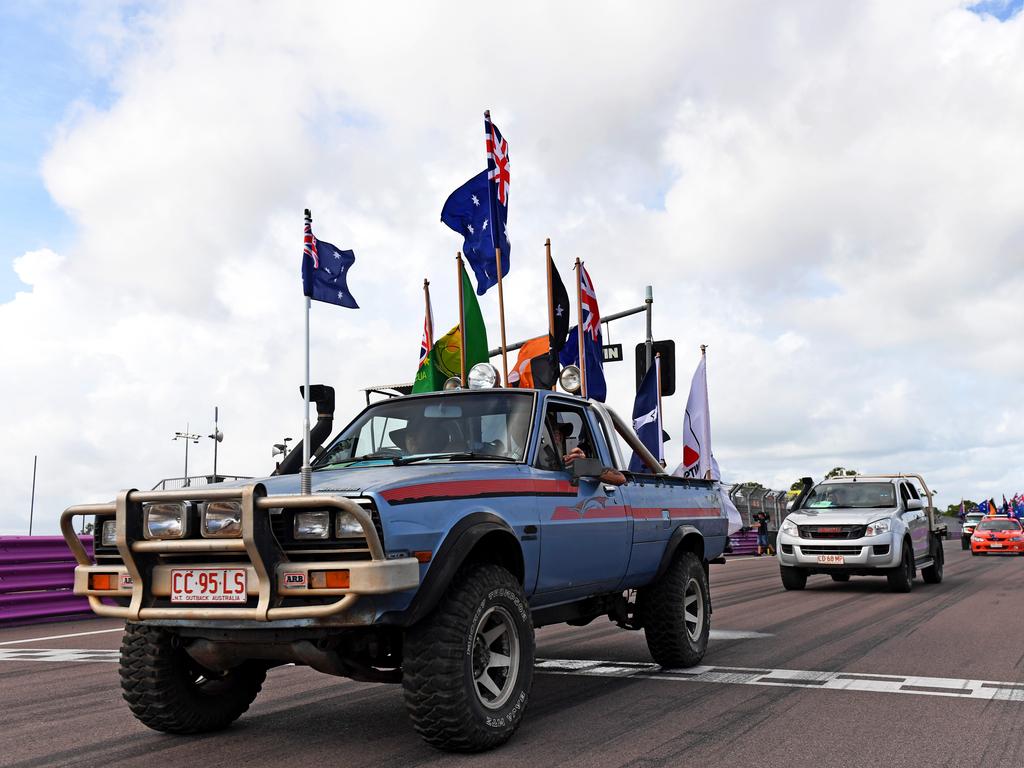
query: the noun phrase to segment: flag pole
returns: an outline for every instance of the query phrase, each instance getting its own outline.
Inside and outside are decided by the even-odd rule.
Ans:
[[[504,386],[508,387],[508,373],[507,350],[503,297],[502,276],[501,251],[500,246],[495,246],[495,252],[497,271],[497,281],[499,304],[500,330],[503,371],[503,380]]]
[[[426,324],[428,335],[428,339],[432,346],[434,333],[430,300],[429,287],[429,280],[425,278],[423,282],[423,287],[425,299],[425,310]]]
[[[705,391],[704,396],[709,412],[709,399],[707,389],[707,382],[706,363],[705,361],[704,376]],[[706,354],[707,344],[701,344],[700,347],[702,359],[706,361]],[[708,468],[703,479],[710,480],[711,478],[711,463],[709,457]],[[708,432],[710,432],[710,426],[708,425]]]
[[[466,344],[465,329],[463,281],[463,261],[461,252],[457,252],[458,290],[459,323],[460,345],[460,374],[461,384],[464,389],[467,385],[466,356]]]
[[[303,438],[303,461],[300,471],[300,493],[304,495],[311,494],[310,438],[310,421],[309,417],[310,399],[310,314],[311,300],[309,296],[304,296],[305,326],[305,374],[304,401]],[[311,209],[304,209],[305,224],[311,227]]]
[[[552,262],[551,251],[551,239],[547,237],[545,241],[546,259],[547,292],[549,323],[549,356],[554,362],[554,348],[553,344],[555,339],[555,320],[553,298]],[[552,382],[551,390],[556,390],[556,382]]]
[[[581,395],[585,400],[587,397],[587,386],[585,352],[585,346],[583,336],[584,331],[582,325],[582,263],[577,256],[575,263],[575,268],[577,276],[577,321],[579,362],[579,366],[581,374]]]
[[[654,362],[656,369],[657,391],[658,434],[659,450],[659,454],[656,458],[664,464],[664,439],[662,401],[662,391],[660,369],[660,352],[656,352]]]

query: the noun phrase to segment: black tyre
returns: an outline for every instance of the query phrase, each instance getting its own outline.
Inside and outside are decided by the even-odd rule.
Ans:
[[[981,553],[972,549],[971,551],[971,555],[974,556],[979,556]]]
[[[710,627],[710,592],[706,573],[700,559],[693,552],[683,552],[676,555],[668,569],[657,582],[639,590],[637,598],[637,613],[645,632],[646,641],[653,660],[661,666],[669,668],[686,668],[699,664],[706,652]]]
[[[808,575],[805,569],[786,566],[780,566],[780,572],[783,585],[786,590],[803,590],[806,586]]]
[[[850,574],[838,573],[836,574],[831,574],[831,578],[834,582],[838,582],[842,583],[849,582],[851,577]]]
[[[899,593],[906,593],[911,591],[915,572],[913,552],[909,544],[905,542],[902,548],[902,554],[900,564],[894,568],[890,569],[887,575],[888,583],[891,591]]]
[[[966,550],[970,548],[970,537],[962,536],[961,539],[961,546],[962,550]]]
[[[472,565],[459,571],[438,606],[428,617],[407,631],[404,643],[403,685],[407,709],[417,732],[432,746],[449,751],[474,752],[493,748],[508,740],[521,723],[532,686],[535,648],[533,627],[526,597],[516,577],[497,565]]]
[[[123,695],[135,717],[145,725],[155,730],[178,734],[196,734],[224,729],[245,712],[258,694],[266,677],[266,666],[258,662],[247,662],[225,673],[210,672],[197,664],[180,645],[176,636],[161,628],[129,623],[125,626],[120,655],[120,676]]]
[[[941,583],[943,577],[944,559],[944,551],[941,537],[936,536],[933,541],[933,560],[931,565],[922,569],[921,574],[924,582],[931,584],[936,584]]]

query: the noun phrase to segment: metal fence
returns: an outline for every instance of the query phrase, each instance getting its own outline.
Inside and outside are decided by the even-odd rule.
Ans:
[[[0,625],[25,624],[65,617],[92,615],[85,597],[74,595],[72,591],[75,562],[62,536],[0,537]],[[82,536],[87,552],[92,553],[93,541],[92,536]]]
[[[767,512],[769,529],[777,530],[786,514],[788,495],[787,491],[767,489],[763,488],[753,489],[735,485],[726,488],[741,517],[744,527],[752,527],[756,525],[752,516],[762,511]]]
[[[215,478],[213,475],[207,475],[167,478],[159,481],[151,490],[172,490],[190,487],[203,487],[218,482],[233,481],[238,480],[251,479],[251,476],[246,476],[226,475],[218,473]]]

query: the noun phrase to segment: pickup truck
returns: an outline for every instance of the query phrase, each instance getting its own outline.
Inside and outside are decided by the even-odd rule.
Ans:
[[[549,391],[491,388],[400,397],[371,404],[322,449],[315,444],[310,494],[301,494],[298,474],[169,491],[122,490],[113,503],[72,506],[61,517],[62,530],[76,558],[75,592],[87,596],[95,613],[127,620],[119,664],[123,693],[134,715],[148,727],[188,735],[225,728],[245,712],[260,690],[270,667],[290,663],[357,680],[400,683],[414,728],[433,746],[452,751],[480,751],[505,742],[520,724],[531,690],[535,655],[534,628],[557,623],[580,626],[605,616],[625,630],[643,630],[653,660],[666,667],[696,666],[705,654],[711,618],[708,566],[726,547],[727,523],[718,488],[712,482],[668,476],[619,416],[600,403]],[[73,531],[76,516],[95,517],[95,557],[89,558]],[[631,474],[616,435],[643,458],[648,470]],[[578,446],[585,456],[566,466],[563,457]]]
[[[777,554],[783,586],[788,590],[803,590],[810,574],[828,574],[834,581],[845,582],[855,575],[885,575],[892,592],[910,592],[918,569],[926,583],[938,583],[942,581],[944,560],[942,532],[937,524],[931,493],[921,474],[859,475],[827,479],[810,488],[807,480],[790,513],[779,527]]]

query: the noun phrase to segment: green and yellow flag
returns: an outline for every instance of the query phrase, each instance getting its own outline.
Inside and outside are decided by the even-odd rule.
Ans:
[[[435,342],[425,361],[419,366],[412,390],[413,393],[437,391],[442,390],[445,380],[453,376],[460,377],[461,369],[460,359],[462,343],[459,326],[457,323],[451,330]],[[475,364],[489,361],[486,330],[476,295],[465,270],[463,267],[461,277],[463,283],[464,321],[466,333],[466,364],[467,372]]]

